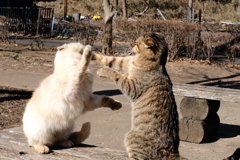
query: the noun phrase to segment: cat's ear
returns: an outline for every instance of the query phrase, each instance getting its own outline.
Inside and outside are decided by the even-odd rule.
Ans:
[[[60,51],[66,50],[68,47],[66,44],[65,45],[58,47],[57,50]]]
[[[145,48],[149,48],[154,46],[155,45],[153,39],[151,38],[145,38],[144,40],[144,44]]]

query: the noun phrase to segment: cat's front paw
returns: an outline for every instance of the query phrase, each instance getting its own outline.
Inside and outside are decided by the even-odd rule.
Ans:
[[[96,53],[93,53],[92,58],[92,60],[96,60],[100,62],[102,58],[102,56]]]
[[[110,69],[108,68],[102,68],[97,71],[97,75],[101,77],[109,77],[107,76],[110,71]]]
[[[90,45],[86,45],[83,52],[83,56],[86,57],[87,60],[91,60],[92,58],[92,47]]]
[[[103,102],[104,107],[108,107],[112,109],[113,110],[117,110],[121,108],[122,106],[122,104],[120,102],[109,97],[104,97],[102,102]]]
[[[50,152],[50,151],[49,147],[41,144],[36,144],[38,145],[34,145],[35,150],[39,153],[44,154],[46,154]]]
[[[122,105],[119,101],[113,100],[112,102],[112,106],[111,104],[110,107],[112,110],[119,110],[122,106]]]

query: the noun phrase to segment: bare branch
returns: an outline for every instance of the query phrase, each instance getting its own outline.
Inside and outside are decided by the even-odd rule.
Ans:
[[[140,13],[134,14],[137,16],[142,15],[149,9],[150,1],[151,0],[144,0],[144,1],[146,5],[145,9]]]

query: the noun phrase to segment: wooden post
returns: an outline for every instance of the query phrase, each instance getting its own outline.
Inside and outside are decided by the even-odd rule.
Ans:
[[[201,23],[202,11],[203,10],[199,9],[199,25],[201,25]],[[199,31],[198,36],[201,37],[201,31]]]
[[[67,2],[68,4],[67,0],[64,0],[64,18],[66,21],[67,11]]]
[[[199,9],[199,25],[201,25],[201,23],[202,11],[203,10]]]

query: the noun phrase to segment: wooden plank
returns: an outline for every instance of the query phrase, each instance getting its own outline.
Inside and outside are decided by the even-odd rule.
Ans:
[[[13,159],[22,160],[62,160],[66,159],[67,160],[127,160],[129,159],[127,153],[124,151],[117,150],[106,148],[90,145],[92,144],[82,144],[75,146],[71,148],[56,148],[58,147],[53,148],[51,153],[47,154],[40,154],[35,151],[33,147],[29,147],[27,143],[27,139],[26,138],[22,132],[18,130],[14,131],[12,129],[10,130],[4,130],[0,131],[0,160],[9,160]]]
[[[180,96],[191,97],[207,99],[216,100],[233,102],[240,103],[240,90],[236,89],[232,89],[217,87],[207,86],[188,84],[174,83],[173,85],[173,89],[174,95]]]

